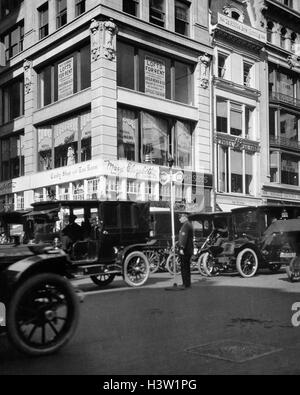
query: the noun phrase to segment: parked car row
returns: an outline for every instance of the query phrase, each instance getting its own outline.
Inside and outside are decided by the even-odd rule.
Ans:
[[[109,201],[51,201],[35,203],[30,211],[0,212],[0,301],[7,307],[6,329],[9,339],[17,349],[30,355],[45,355],[55,352],[67,343],[75,333],[79,312],[77,295],[69,280],[87,277],[100,287],[111,283],[116,276],[122,276],[128,286],[137,287],[145,284],[151,272],[166,268],[171,274],[179,270],[178,258],[173,260],[170,211],[150,211],[148,203]],[[288,275],[291,280],[300,278],[300,221],[298,217],[300,206],[272,206],[246,207],[233,210],[229,213],[195,213],[189,216],[194,228],[194,255],[191,262],[203,275],[210,276],[225,272],[237,271],[244,277],[253,277],[260,267],[267,267],[272,271],[278,271],[282,264],[288,264]],[[175,213],[175,235],[180,231],[179,213]]]

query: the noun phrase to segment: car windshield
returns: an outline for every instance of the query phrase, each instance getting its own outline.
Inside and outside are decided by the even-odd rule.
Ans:
[[[233,219],[234,229],[237,236],[241,236],[245,234],[253,237],[257,237],[258,235],[257,211],[258,210],[254,209],[253,210],[249,209],[249,210],[241,212],[234,213],[233,215]]]
[[[32,221],[27,221],[24,215],[27,213],[15,212],[10,212],[8,213],[1,213],[0,218],[0,245],[12,244],[27,243],[33,238],[33,225]]]

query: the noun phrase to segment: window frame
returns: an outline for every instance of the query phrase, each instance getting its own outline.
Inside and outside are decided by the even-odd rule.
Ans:
[[[140,1],[138,0],[122,0],[122,11],[132,16],[139,17],[140,15]],[[126,1],[131,3],[132,7],[133,5],[135,9],[134,13],[129,12],[124,9],[126,8],[125,3]]]
[[[174,28],[176,33],[181,34],[187,37],[191,36],[190,35],[190,28],[191,4],[189,1],[185,0],[175,0],[174,15],[174,24],[175,24]],[[179,18],[177,15],[177,8],[181,8],[185,10],[186,12],[186,19]],[[177,23],[178,21],[185,26],[185,33],[180,32],[176,29]]]
[[[24,176],[25,172],[24,164],[25,158],[24,153],[22,149],[22,138],[24,139],[24,132],[20,132],[15,135],[5,136],[0,139],[0,166],[1,170],[0,177],[1,182],[7,181],[11,179],[18,178]],[[5,169],[3,165],[4,161],[2,159],[2,144],[4,144],[4,141],[8,141],[8,145],[9,159],[4,162],[8,162],[8,174],[6,178],[3,173]],[[11,156],[12,151],[11,146],[11,142],[13,138],[17,139],[17,152],[19,151],[21,155],[14,157]],[[14,162],[18,159],[19,174],[17,175],[13,174]]]
[[[49,5],[48,0],[47,2],[42,5],[42,6],[38,8],[39,18],[39,38],[40,40],[48,36],[49,34]],[[47,23],[43,23],[44,12],[45,13],[47,13]]]
[[[85,12],[86,12],[86,0],[76,0],[75,7],[75,17],[77,17],[81,15]]]
[[[191,148],[190,164],[184,170],[192,170],[194,164],[193,143],[193,137],[196,125],[193,125],[193,122],[180,118],[176,118],[151,111],[147,111],[120,104],[118,107],[118,118],[121,110],[135,112],[136,131],[137,135],[135,149],[135,161],[139,163],[148,164],[156,164],[162,166],[168,166],[167,160],[168,154],[175,158],[174,166],[180,167],[179,164],[179,156],[178,141],[176,140],[177,132],[177,126],[180,122],[188,126],[190,131],[191,140],[190,144]],[[165,163],[156,163],[151,160],[151,157],[146,159],[147,154],[143,153],[144,145],[143,135],[144,119],[146,115],[165,122],[167,126],[167,132],[166,136],[167,140],[167,144],[166,159]],[[118,157],[121,161],[122,159],[131,160],[126,157]],[[119,124],[119,117],[118,119],[118,126]]]
[[[58,29],[64,26],[68,23],[67,16],[67,0],[56,0],[56,29]],[[60,9],[62,2],[65,2],[65,8]],[[65,18],[65,21],[63,21],[63,18]]]
[[[150,0],[149,3],[149,22],[157,26],[164,28],[166,28],[166,0],[160,0],[162,4],[162,10],[159,9],[152,5],[152,1],[156,1],[154,0]]]

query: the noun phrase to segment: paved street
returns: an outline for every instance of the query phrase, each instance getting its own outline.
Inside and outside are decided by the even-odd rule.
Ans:
[[[8,345],[5,337],[0,337],[0,374],[7,374],[129,374],[253,374],[257,373],[272,374],[299,374],[300,338],[300,328],[293,327],[291,323],[292,312],[291,308],[293,303],[300,301],[299,283],[290,284],[287,280],[286,274],[283,270],[280,274],[259,274],[255,278],[247,279],[229,275],[210,279],[203,278],[198,274],[192,275],[193,285],[190,290],[174,292],[166,291],[165,287],[173,284],[173,280],[168,273],[158,273],[152,276],[146,286],[136,289],[130,288],[119,278],[103,291],[88,281],[76,282],[86,294],[85,302],[81,306],[81,315],[79,328],[73,341],[58,354],[47,358],[31,359],[21,356]]]

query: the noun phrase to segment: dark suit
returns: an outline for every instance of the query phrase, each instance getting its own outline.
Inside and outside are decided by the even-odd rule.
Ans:
[[[183,224],[179,232],[179,236],[178,243],[179,251],[181,251],[184,253],[179,255],[180,257],[181,272],[182,278],[183,286],[190,287],[191,283],[190,262],[191,257],[193,254],[193,227],[191,222],[187,221],[183,223]]]

